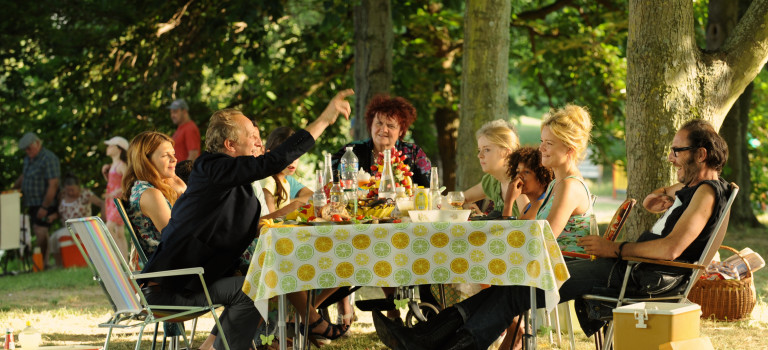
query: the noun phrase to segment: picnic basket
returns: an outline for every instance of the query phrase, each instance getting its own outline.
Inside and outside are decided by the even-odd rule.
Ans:
[[[723,245],[719,249],[726,249],[736,254],[746,263],[748,268],[746,277],[739,280],[705,280],[701,279],[696,282],[688,295],[688,299],[693,302],[701,305],[702,318],[708,318],[713,317],[718,320],[731,321],[737,320],[749,317],[756,303],[756,295],[752,273],[746,260],[736,249]]]

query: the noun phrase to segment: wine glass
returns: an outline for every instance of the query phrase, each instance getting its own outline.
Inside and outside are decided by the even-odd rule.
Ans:
[[[461,191],[452,191],[447,193],[447,198],[452,208],[453,209],[458,210],[463,208],[463,205],[465,201],[465,197],[463,192]]]

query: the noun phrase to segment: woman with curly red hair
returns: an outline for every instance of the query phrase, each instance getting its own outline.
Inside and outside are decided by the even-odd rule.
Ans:
[[[332,169],[338,169],[340,160],[345,152],[346,147],[353,147],[353,151],[357,157],[361,169],[372,174],[371,166],[375,164],[376,155],[394,147],[406,157],[404,163],[410,167],[414,186],[421,186],[428,187],[431,167],[430,160],[420,147],[412,143],[404,142],[403,137],[410,126],[416,119],[417,113],[412,104],[402,97],[392,97],[385,95],[376,95],[369,103],[366,108],[365,117],[368,132],[371,136],[369,139],[351,142],[343,147],[332,156]]]

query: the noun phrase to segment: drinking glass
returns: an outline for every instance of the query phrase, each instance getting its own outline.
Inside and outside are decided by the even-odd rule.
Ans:
[[[447,198],[452,208],[457,210],[463,208],[463,205],[465,201],[464,193],[461,191],[452,191],[447,193]]]

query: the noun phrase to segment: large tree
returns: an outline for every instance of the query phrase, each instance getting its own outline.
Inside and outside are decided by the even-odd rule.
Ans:
[[[486,1],[468,0],[466,4],[466,11],[464,25],[464,52],[462,76],[460,122],[458,137],[457,164],[457,188],[468,188],[479,182],[482,172],[477,165],[475,132],[485,122],[499,118],[507,120],[508,116],[508,98],[507,93],[509,42],[510,0],[490,0]]]
[[[694,34],[693,7],[691,0],[629,0],[629,32],[627,48],[628,69],[627,84],[627,168],[629,180],[628,196],[641,199],[656,188],[674,182],[674,172],[666,158],[674,132],[686,121],[695,118],[707,119],[719,128],[732,105],[758,73],[768,58],[768,0],[755,0],[719,49],[705,52],[697,45]],[[638,210],[629,224],[629,233],[634,236],[651,225],[655,217],[643,210]]]

